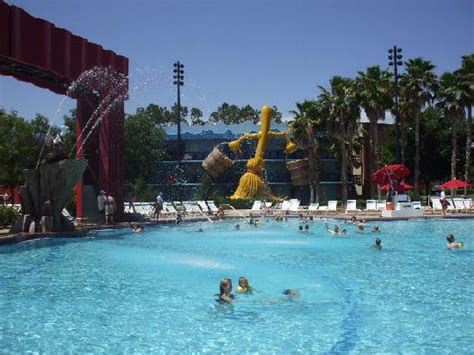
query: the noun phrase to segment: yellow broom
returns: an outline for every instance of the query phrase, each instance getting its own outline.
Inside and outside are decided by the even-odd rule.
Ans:
[[[256,151],[255,157],[248,160],[247,165],[247,172],[241,177],[237,188],[233,195],[228,198],[233,199],[252,199],[258,197],[263,197],[269,200],[279,200],[274,196],[273,196],[268,186],[262,178],[262,172],[264,165],[264,161],[263,159],[265,152],[269,134],[271,119],[271,108],[267,106],[262,107],[261,122],[262,126],[260,132],[257,134],[246,135],[238,140],[229,143],[229,147],[234,151],[238,151],[240,143],[243,139],[253,138],[258,139],[258,143]]]

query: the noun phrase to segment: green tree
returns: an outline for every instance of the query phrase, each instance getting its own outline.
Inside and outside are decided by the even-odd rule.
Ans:
[[[310,179],[310,203],[319,203],[321,195],[320,186],[321,162],[321,147],[325,137],[325,119],[318,102],[311,100],[306,100],[301,103],[296,103],[297,110],[291,111],[294,116],[293,120],[289,122],[289,130],[294,139],[299,147],[303,149],[304,155],[308,159]]]
[[[229,104],[225,102],[217,108],[217,110],[211,113],[209,117],[209,123],[222,123],[226,125],[230,125],[237,124],[250,121],[256,124],[260,121],[260,111],[256,109],[249,105],[244,106],[240,108],[239,106],[233,104]],[[272,118],[273,122],[277,123],[281,123],[282,117],[281,113],[276,106],[272,106]]]
[[[385,112],[393,106],[393,102],[391,92],[391,74],[387,71],[381,69],[379,65],[375,65],[367,68],[365,72],[359,71],[356,80],[357,97],[360,105],[364,110],[369,120],[369,149],[370,155],[367,160],[367,172],[371,173],[376,169],[380,167],[379,142],[378,135],[378,122],[385,119]],[[372,199],[374,192],[373,185],[370,183],[370,192]]]
[[[463,91],[461,101],[467,112],[466,119],[466,135],[465,154],[465,158],[464,181],[470,181],[471,160],[472,140],[473,123],[472,120],[472,107],[474,104],[474,54],[470,54],[462,57],[462,66],[457,72],[461,79],[461,83]],[[467,194],[466,188],[464,188],[464,194]]]
[[[457,141],[458,127],[463,120],[465,114],[463,98],[464,90],[461,76],[457,73],[452,73],[448,72],[443,74],[440,78],[439,85],[439,89],[437,93],[438,102],[438,106],[443,109],[445,117],[448,121],[450,125],[451,137],[451,179],[456,178],[457,162]]]
[[[23,170],[29,168],[35,168],[36,159],[39,155],[39,147],[35,142],[35,138],[33,128],[31,124],[15,114],[10,114],[0,113],[0,137],[3,137],[0,141],[0,180],[5,186],[10,188],[12,197],[14,187],[21,184],[24,180]]]
[[[175,103],[169,110],[167,107],[154,104],[150,104],[146,107],[141,107],[137,108],[135,115],[142,115],[147,117],[151,119],[158,125],[163,127],[166,126],[177,125],[177,106]],[[203,114],[201,110],[195,107],[189,108],[185,106],[181,106],[181,122],[185,122],[190,125],[202,125],[205,123],[202,119]]]
[[[356,94],[355,81],[352,79],[335,76],[330,79],[330,89],[328,90],[322,87],[319,97],[326,113],[328,118],[328,132],[334,143],[333,149],[339,159],[341,188],[341,199],[344,207],[346,205],[348,193],[347,185],[348,181],[348,171],[358,143],[359,134],[359,123],[360,115],[359,100]]]
[[[74,157],[76,152],[73,151],[76,143],[76,121],[77,123],[76,109],[71,109],[68,115],[63,116],[64,123],[64,127],[67,129],[64,133],[64,146],[66,154],[70,157]]]
[[[153,117],[148,117],[146,114],[126,115],[124,128],[125,132],[125,174],[127,181],[133,181],[140,178],[148,182],[156,173],[158,166],[164,155],[164,148],[165,132],[154,122]]]
[[[431,62],[422,58],[414,58],[405,62],[406,73],[400,74],[400,101],[404,107],[404,112],[412,113],[414,122],[415,147],[414,170],[414,188],[415,196],[419,196],[420,160],[420,121],[421,113],[429,103],[431,103],[434,97],[434,93],[437,88],[437,78],[433,71],[435,67]]]

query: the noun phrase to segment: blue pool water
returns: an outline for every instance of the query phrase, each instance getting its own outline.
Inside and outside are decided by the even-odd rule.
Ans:
[[[298,220],[286,222],[269,222],[257,227],[242,224],[240,231],[234,229],[235,221],[154,227],[136,235],[124,230],[102,231],[90,238],[38,240],[0,247],[0,353],[46,352],[51,353],[197,352],[324,353],[472,353],[474,341],[473,326],[473,241],[474,220],[458,221],[407,221],[379,223],[384,248],[381,252],[371,248],[375,235],[369,232],[358,234],[353,226],[345,226],[349,231],[348,238],[333,238],[325,232],[322,220],[310,224],[310,234],[297,233]],[[234,305],[221,305],[214,300],[221,278],[228,277],[234,281],[234,292],[240,275],[246,275],[254,288],[254,295],[237,295]],[[445,250],[445,235],[452,233],[467,245],[465,249],[456,251]],[[281,293],[286,287],[300,290],[300,298],[288,300]]]

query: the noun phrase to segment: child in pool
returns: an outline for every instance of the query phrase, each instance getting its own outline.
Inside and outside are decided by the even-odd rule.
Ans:
[[[382,248],[382,244],[381,239],[377,237],[375,241],[375,243],[374,248],[378,250],[381,250]]]
[[[447,246],[448,249],[454,249],[463,248],[464,246],[465,245],[461,242],[456,242],[455,238],[453,234],[448,234],[447,238],[446,239],[448,243]]]
[[[234,299],[235,295],[231,293],[232,289],[232,280],[227,278],[221,280],[220,285],[220,294],[218,295],[218,299],[215,301],[222,303],[231,303]]]
[[[239,279],[239,285],[237,289],[237,292],[240,293],[252,293],[253,290],[251,286],[250,286],[247,278],[243,276],[242,275]]]

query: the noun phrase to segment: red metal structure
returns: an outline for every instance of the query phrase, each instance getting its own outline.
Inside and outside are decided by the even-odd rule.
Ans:
[[[14,77],[19,80],[31,83],[39,87],[48,89],[56,93],[65,95],[68,87],[80,74],[89,69],[98,66],[108,67],[120,74],[128,75],[128,59],[74,34],[45,20],[33,17],[22,9],[5,3],[0,0],[0,74]],[[100,123],[98,131],[93,133],[83,152],[78,152],[76,158],[86,157],[89,162],[89,167],[77,188],[77,217],[83,217],[83,207],[82,194],[83,184],[93,185],[97,189],[103,189],[115,197],[118,209],[117,216],[119,220],[123,213],[123,191],[124,187],[123,156],[124,135],[123,131],[124,117],[124,105],[122,101],[118,107],[107,113]],[[88,120],[97,107],[104,93],[91,92],[77,96],[77,137],[82,132]],[[81,142],[77,141],[77,146],[81,147]]]

